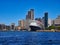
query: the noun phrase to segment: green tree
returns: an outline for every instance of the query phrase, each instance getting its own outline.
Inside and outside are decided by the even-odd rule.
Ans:
[[[49,26],[48,28],[49,30],[54,29],[55,29],[55,26],[51,25],[53,26]]]
[[[60,26],[57,26],[56,29],[60,30]]]

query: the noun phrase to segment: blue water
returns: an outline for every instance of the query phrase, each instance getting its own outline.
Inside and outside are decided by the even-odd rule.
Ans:
[[[0,35],[0,45],[60,45],[60,32],[29,32],[25,31],[27,32],[17,31],[10,31],[2,32],[1,30]]]

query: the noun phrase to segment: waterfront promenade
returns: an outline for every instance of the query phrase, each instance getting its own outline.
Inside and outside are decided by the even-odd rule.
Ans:
[[[60,32],[60,30],[37,30],[37,32]]]
[[[52,29],[53,30],[38,30],[34,31],[26,30],[0,30],[0,32],[3,31],[3,32],[10,31],[14,31],[12,32],[17,31],[21,31],[25,32],[23,31],[35,32],[60,32],[60,30],[56,30]]]

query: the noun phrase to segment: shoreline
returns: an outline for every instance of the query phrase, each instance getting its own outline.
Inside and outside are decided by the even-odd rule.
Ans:
[[[17,32],[15,31],[20,32],[22,31],[23,32],[60,32],[60,30],[38,30],[34,31],[22,30],[0,30],[0,32],[7,32],[11,31],[12,32]]]

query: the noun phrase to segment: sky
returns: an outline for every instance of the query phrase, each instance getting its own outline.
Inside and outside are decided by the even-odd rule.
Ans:
[[[50,19],[55,19],[59,14],[60,16],[60,0],[0,0],[0,24],[4,24],[9,25],[12,23],[16,23],[14,24],[18,25],[18,20],[25,19],[28,11],[31,9],[34,9],[35,18],[38,17],[38,18],[41,17],[42,18],[43,17],[45,12],[49,12],[48,13]]]

